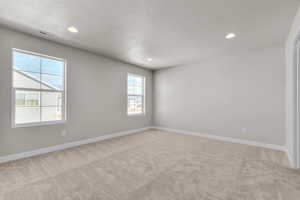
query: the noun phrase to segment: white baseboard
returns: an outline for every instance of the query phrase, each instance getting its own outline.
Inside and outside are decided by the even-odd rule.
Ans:
[[[2,163],[20,159],[35,156],[52,152],[70,148],[78,146],[97,142],[113,138],[133,134],[133,133],[142,132],[151,129],[155,129],[182,134],[197,136],[218,140],[229,142],[249,145],[272,149],[277,150],[284,151],[286,152],[292,166],[294,166],[294,163],[292,157],[287,150],[288,149],[284,146],[269,144],[246,140],[227,137],[218,136],[202,133],[197,133],[189,131],[174,129],[170,128],[153,126],[154,127],[148,127],[126,131],[119,132],[102,136],[87,139],[68,143],[63,144],[59,145],[42,148],[31,151],[14,154],[9,155],[0,157],[0,163]]]
[[[35,156],[52,152],[65,149],[74,147],[86,144],[94,143],[97,142],[113,138],[127,135],[139,132],[142,132],[150,129],[153,127],[147,127],[143,128],[137,129],[132,130],[119,132],[115,133],[87,139],[82,140],[63,144],[59,145],[42,148],[31,151],[14,154],[9,155],[1,157],[0,158],[0,163],[8,162],[11,161],[24,158]]]
[[[203,137],[211,139],[223,141],[227,142],[243,144],[248,145],[261,147],[276,150],[288,152],[286,146],[282,146],[278,145],[264,143],[248,140],[234,138],[219,136],[209,134],[205,133],[199,133],[183,130],[174,129],[170,128],[162,127],[152,127],[159,130],[161,130],[182,134],[190,135]]]
[[[288,150],[287,148],[286,153],[287,155],[291,166],[294,168],[296,168],[295,162],[294,161],[293,156]]]

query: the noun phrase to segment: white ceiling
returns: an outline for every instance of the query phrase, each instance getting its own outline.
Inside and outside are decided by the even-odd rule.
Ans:
[[[255,48],[284,42],[298,7],[299,0],[0,0],[0,24],[59,42],[88,50],[119,60],[137,65],[154,69],[181,65],[221,54]],[[70,34],[66,28],[72,25],[79,29],[79,34]],[[229,32],[234,32],[238,36],[233,40],[227,40],[223,37]],[[47,32],[48,36],[39,35],[40,30]],[[146,61],[149,57],[153,58],[152,62]]]

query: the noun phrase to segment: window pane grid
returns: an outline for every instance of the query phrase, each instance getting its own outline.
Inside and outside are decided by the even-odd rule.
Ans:
[[[138,75],[128,74],[127,93],[127,101],[128,103],[127,108],[127,112],[129,115],[132,114],[143,114],[145,110],[144,107],[144,103],[145,97],[144,99],[145,94],[144,93],[145,81],[145,77],[140,76]]]
[[[14,125],[23,124],[32,124],[55,121],[61,121],[65,119],[65,110],[64,76],[65,66],[64,61],[25,53],[14,50],[13,53],[13,59],[14,63],[13,68],[13,91],[15,103],[14,120]]]

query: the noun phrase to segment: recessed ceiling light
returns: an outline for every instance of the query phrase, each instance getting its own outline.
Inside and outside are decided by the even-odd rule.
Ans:
[[[152,58],[148,58],[147,61],[149,61],[149,62],[153,60]]]
[[[69,28],[68,26],[68,31],[72,33],[78,33],[78,29],[76,27],[72,26],[70,26]]]
[[[224,37],[227,39],[232,39],[236,37],[237,36],[233,33],[229,33]]]

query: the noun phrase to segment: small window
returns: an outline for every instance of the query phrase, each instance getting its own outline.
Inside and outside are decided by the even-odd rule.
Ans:
[[[132,74],[128,74],[127,85],[127,114],[129,115],[144,114],[145,112],[145,77],[138,75]]]
[[[65,60],[42,55],[15,49],[13,51],[13,68],[12,72],[13,76],[13,85],[12,89],[13,97],[13,127],[36,125],[64,122],[66,120],[65,115],[66,114],[65,107]]]

